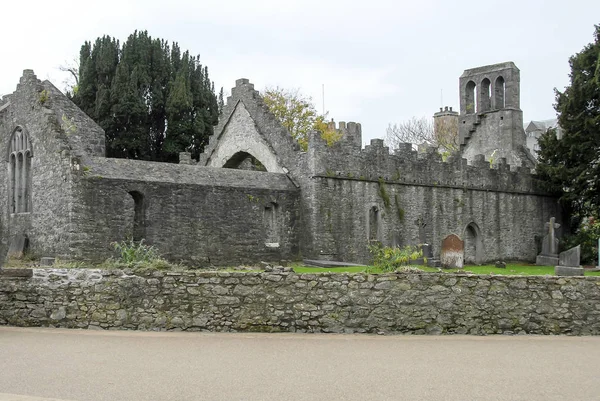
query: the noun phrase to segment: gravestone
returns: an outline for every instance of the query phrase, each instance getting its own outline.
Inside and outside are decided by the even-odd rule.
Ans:
[[[555,223],[555,217],[551,217],[549,222],[544,225],[548,230],[548,234],[545,235],[542,241],[542,249],[541,253],[537,256],[536,261],[536,265],[541,265],[550,266],[559,264],[558,253],[558,240],[556,237],[555,229],[561,228],[559,223]]]
[[[9,258],[19,259],[23,258],[23,257],[26,252],[28,248],[29,243],[27,235],[22,234],[17,235],[13,236],[10,242],[8,254]]]
[[[40,266],[46,267],[51,266],[53,266],[55,263],[55,258],[49,257],[42,257],[40,260]]]
[[[464,242],[458,236],[454,234],[450,234],[442,240],[441,253],[440,257],[441,261],[442,267],[447,268],[462,268],[464,263]]]
[[[422,252],[422,256],[429,259],[433,258],[433,253],[432,246],[428,244],[422,244],[420,245]]]
[[[560,253],[559,258],[559,264],[555,268],[555,274],[558,276],[584,276],[584,269],[580,265],[580,247],[579,245],[566,251]]]

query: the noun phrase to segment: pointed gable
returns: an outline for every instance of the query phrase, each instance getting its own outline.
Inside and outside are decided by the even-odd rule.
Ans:
[[[259,93],[247,79],[238,79],[227,102],[218,125],[205,150],[200,156],[200,165],[212,167],[231,167],[232,161],[249,155],[260,161],[267,171],[284,173],[301,171],[300,165],[303,153],[288,131],[279,122],[268,109]]]
[[[233,158],[240,154],[250,155],[262,163],[268,172],[284,172],[283,168],[280,164],[273,150],[264,138],[259,132],[253,120],[243,102],[240,99],[235,105],[234,109],[220,133],[216,145],[208,157],[206,166],[213,167],[224,167]]]

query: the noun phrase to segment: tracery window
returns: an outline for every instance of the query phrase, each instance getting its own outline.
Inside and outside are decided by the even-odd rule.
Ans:
[[[13,134],[10,142],[9,163],[9,203],[10,213],[23,213],[30,212],[31,180],[31,165],[32,151],[30,142],[27,133],[18,127]]]

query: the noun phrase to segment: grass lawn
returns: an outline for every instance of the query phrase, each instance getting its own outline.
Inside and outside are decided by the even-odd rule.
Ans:
[[[465,266],[464,269],[442,269],[443,272],[452,273],[459,271],[471,272],[475,274],[519,275],[554,275],[554,266],[541,266],[525,264],[512,264],[507,264],[506,269],[497,268],[493,265],[484,265],[480,266],[470,265]],[[325,272],[344,273],[355,273],[364,272],[366,268],[353,266],[349,267],[327,268],[322,268],[298,265],[293,267],[296,273],[321,273]],[[420,269],[426,272],[439,272],[437,268],[422,266],[416,266]],[[600,272],[585,272],[585,276],[600,276]]]

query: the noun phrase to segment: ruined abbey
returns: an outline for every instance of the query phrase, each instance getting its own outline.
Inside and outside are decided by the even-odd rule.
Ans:
[[[305,153],[269,111],[249,80],[238,79],[213,136],[197,163],[182,153],[179,165],[105,157],[104,131],[48,81],[39,81],[31,70],[25,70],[15,92],[0,99],[0,148],[6,164],[0,171],[0,249],[4,255],[12,244],[25,241],[33,254],[99,262],[114,254],[110,243],[131,237],[155,245],[166,258],[196,266],[223,265],[305,258],[360,262],[369,261],[368,243],[375,240],[387,245],[431,244],[435,258],[440,255],[442,240],[452,233],[464,240],[464,261],[475,263],[498,260],[536,260],[536,237],[544,234],[544,225],[553,215],[560,222],[561,212],[557,201],[539,189],[532,171],[534,160],[527,149],[519,98],[519,71],[513,63],[506,63],[466,70],[460,78],[460,112],[441,113],[440,117],[458,120],[461,153],[444,160],[434,149],[418,155],[409,143],[391,152],[378,138],[362,149],[361,124],[339,122],[342,139],[330,147],[315,132]],[[249,157],[259,161],[267,172],[243,169]]]

